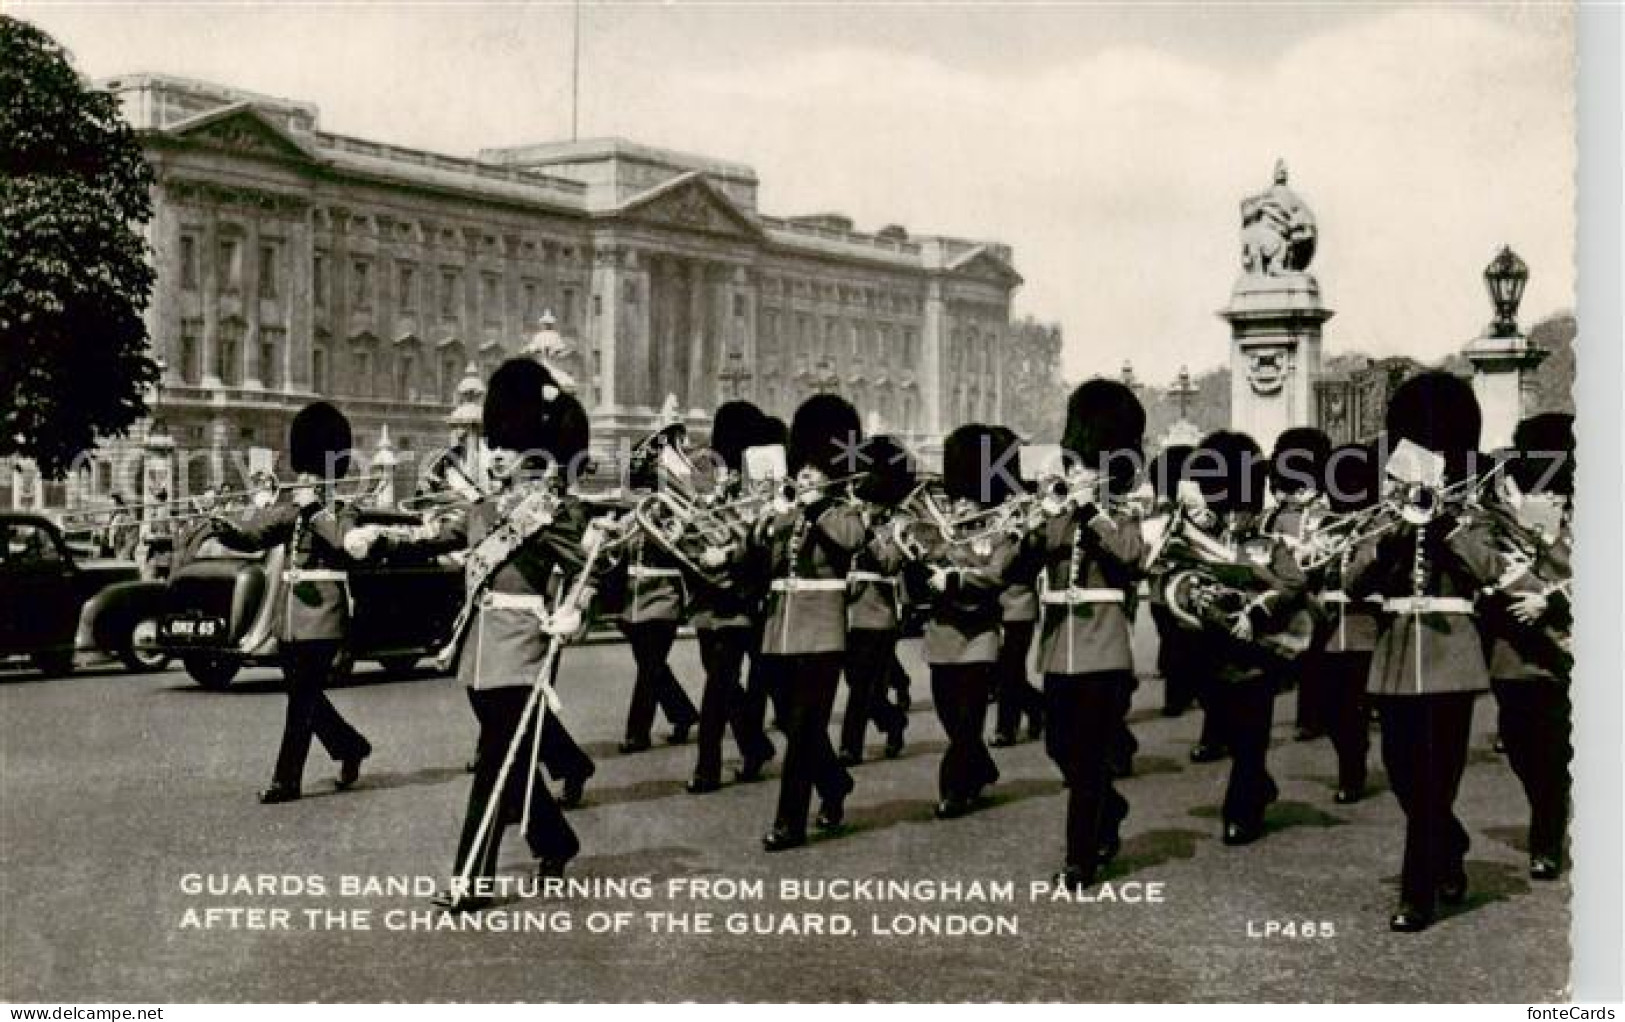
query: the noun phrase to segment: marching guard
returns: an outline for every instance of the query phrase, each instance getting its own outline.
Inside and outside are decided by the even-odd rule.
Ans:
[[[1277,438],[1269,462],[1269,490],[1276,503],[1265,512],[1261,531],[1278,537],[1293,551],[1302,550],[1326,515],[1326,501],[1321,487],[1332,444],[1326,434],[1315,427],[1290,427]],[[1311,647],[1288,668],[1289,680],[1296,686],[1295,737],[1305,742],[1327,734],[1327,697],[1320,667],[1320,649]]]
[[[768,557],[770,584],[762,646],[764,670],[778,691],[777,706],[787,743],[773,828],[762,838],[765,851],[776,852],[804,845],[811,792],[816,788],[822,801],[816,822],[820,830],[836,830],[844,822],[845,802],[854,785],[851,776],[838,759],[827,731],[846,652],[846,577],[853,554],[866,538],[858,508],[833,499],[832,482],[852,473],[862,437],[858,415],[850,404],[834,394],[817,394],[798,407],[789,430],[789,468],[795,478],[794,500],[779,500],[753,531],[753,540]]]
[[[1014,745],[1019,739],[1022,720],[1026,718],[1028,739],[1040,739],[1043,734],[1043,695],[1032,683],[1027,672],[1038,615],[1037,579],[1042,569],[1042,553],[1031,534],[1022,535],[1014,560],[1007,573],[1007,584],[1000,594],[1002,614],[1002,633],[995,681],[997,704],[992,745],[999,748]],[[1014,433],[1005,427],[994,427],[999,450],[1013,451],[1010,470],[1016,478],[1024,478],[1019,452],[1020,442]]]
[[[1004,502],[1011,492],[1000,473],[989,468],[1004,461],[1006,452],[997,446],[1003,437],[989,426],[968,423],[952,431],[943,442],[943,485],[950,502],[949,519],[966,519],[970,523],[941,536],[926,552],[925,568],[931,608],[924,635],[924,656],[930,667],[933,705],[949,741],[939,767],[939,801],[934,813],[943,820],[969,813],[986,788],[998,780],[999,772],[983,739],[997,669],[1003,608],[999,598],[1021,542],[1002,527],[990,525],[988,510]]]
[[[1448,373],[1432,370],[1406,380],[1393,394],[1385,419],[1390,444],[1408,441],[1442,461],[1442,475],[1432,483],[1409,479],[1406,484],[1415,490],[1389,530],[1365,538],[1354,556],[1347,587],[1351,598],[1373,593],[1382,596],[1384,617],[1373,655],[1368,687],[1380,714],[1382,758],[1406,819],[1399,906],[1390,919],[1391,930],[1418,932],[1433,924],[1440,903],[1459,904],[1466,896],[1467,879],[1463,865],[1470,841],[1453,808],[1465,764],[1475,698],[1489,688],[1488,672],[1472,601],[1479,589],[1497,580],[1499,559],[1485,521],[1466,501],[1447,501],[1445,487],[1471,487],[1475,480],[1469,473],[1480,434],[1481,414],[1469,383]],[[1388,475],[1397,476],[1391,451]]]
[[[686,790],[697,795],[717,790],[721,787],[722,747],[726,731],[731,728],[743,759],[735,778],[743,783],[758,780],[765,765],[775,757],[776,750],[764,731],[762,713],[749,703],[743,682],[745,658],[760,656],[756,616],[761,597],[760,577],[766,573],[746,542],[749,532],[741,531],[728,545],[708,547],[702,555],[702,566],[717,574],[712,580],[696,580],[690,607],[706,681],[699,711],[696,766]],[[734,400],[717,407],[708,444],[716,459],[713,504],[724,504],[743,497],[743,455],[762,436],[762,412],[752,403]]]
[[[479,729],[475,766],[454,868],[462,881],[436,897],[436,903],[453,911],[476,911],[491,902],[485,884],[494,874],[503,832],[510,821],[526,820],[525,837],[540,876],[559,876],[579,850],[579,840],[547,786],[536,781],[534,763],[547,759],[548,731],[561,727],[552,688],[558,657],[548,655],[553,642],[579,633],[592,582],[581,578],[589,546],[599,542],[580,501],[567,492],[568,471],[585,448],[586,415],[574,398],[559,391],[547,369],[529,358],[505,361],[490,377],[483,418],[490,473],[498,489],[461,512],[404,535],[393,529],[368,529],[353,541],[352,550],[369,555],[403,549],[436,550],[467,549],[465,607],[454,633],[458,679],[465,685]],[[576,582],[581,598],[548,600],[556,568]]]
[[[353,435],[347,418],[328,402],[316,402],[299,411],[289,427],[290,465],[296,476],[290,502],[268,505],[240,523],[223,517],[210,518],[217,538],[228,547],[249,552],[285,546],[283,597],[274,609],[279,654],[288,692],[287,712],[271,785],[260,793],[260,802],[274,805],[301,797],[302,777],[313,735],[340,766],[335,787],[348,790],[357,781],[362,762],[372,753],[372,746],[335,708],[323,690],[346,641],[351,614],[345,538],[358,524],[354,509],[334,502],[331,484],[349,473]]]
[[[1524,790],[1529,804],[1529,874],[1535,880],[1554,880],[1562,873],[1569,809],[1571,744],[1570,693],[1572,662],[1569,629],[1572,623],[1570,510],[1573,491],[1573,416],[1550,412],[1522,421],[1515,430],[1513,459],[1501,482],[1502,512],[1495,518],[1498,540],[1504,554],[1502,572],[1490,596],[1486,624],[1491,642],[1490,676],[1507,757]]]
[[[867,727],[872,721],[886,738],[884,750],[887,759],[901,755],[908,718],[905,710],[891,701],[892,679],[901,625],[900,576],[905,556],[886,528],[895,510],[912,493],[916,481],[909,454],[895,438],[883,434],[867,439],[862,450],[868,469],[855,488],[869,540],[855,555],[847,577],[849,585],[847,653],[844,670],[849,694],[840,734],[840,756],[845,766],[862,763]]]
[[[1042,620],[1038,661],[1044,675],[1046,749],[1068,782],[1065,864],[1055,881],[1075,890],[1088,887],[1117,853],[1128,804],[1116,790],[1110,764],[1124,728],[1125,693],[1131,691],[1133,666],[1127,605],[1138,578],[1145,545],[1138,523],[1119,499],[1132,490],[1145,423],[1144,409],[1129,388],[1115,381],[1093,379],[1077,387],[1069,397],[1062,447],[1076,461],[1067,478],[1071,491],[1063,513],[1045,519],[1039,536],[1044,562],[1040,593]]]
[[[1246,602],[1225,618],[1223,629],[1207,628],[1203,642],[1223,740],[1229,752],[1231,764],[1222,810],[1222,841],[1228,845],[1246,845],[1263,836],[1265,809],[1278,798],[1278,789],[1268,770],[1267,757],[1275,698],[1281,686],[1284,660],[1261,638],[1278,630],[1303,603],[1306,580],[1287,544],[1260,530],[1267,464],[1258,445],[1244,434],[1221,430],[1207,436],[1186,466],[1206,505],[1197,511],[1212,522],[1222,542],[1250,575],[1242,590]]]

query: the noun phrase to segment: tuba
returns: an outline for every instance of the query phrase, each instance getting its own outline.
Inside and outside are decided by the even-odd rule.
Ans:
[[[1267,585],[1239,547],[1207,532],[1194,522],[1185,506],[1177,504],[1161,524],[1144,566],[1174,620],[1187,630],[1229,637],[1241,617],[1261,608],[1270,613],[1268,626],[1255,632],[1249,644],[1271,659],[1291,661],[1310,648],[1315,630],[1314,618],[1306,607],[1275,608]]]
[[[745,502],[724,502],[724,490],[714,484],[715,474],[696,464],[682,444],[683,429],[671,425],[643,439],[631,453],[631,479],[649,491],[635,501],[630,517],[638,531],[671,559],[690,581],[711,589],[727,588],[730,581],[726,565],[714,567],[704,564],[707,549],[725,549],[746,539],[752,523],[743,513]]]

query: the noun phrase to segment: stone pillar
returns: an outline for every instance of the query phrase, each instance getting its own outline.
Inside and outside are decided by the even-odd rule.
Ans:
[[[924,304],[921,334],[920,365],[916,367],[921,395],[920,420],[916,427],[931,444],[940,443],[944,423],[942,366],[948,331],[948,317],[941,279],[933,279],[928,282]]]
[[[218,356],[220,307],[220,294],[219,279],[221,270],[218,265],[220,238],[218,208],[211,205],[207,211],[198,256],[198,267],[202,304],[201,370],[200,378],[203,388],[218,388],[223,384],[218,372],[219,361]]]
[[[621,265],[624,252],[612,246],[595,249],[590,288],[593,300],[588,310],[594,310],[588,330],[583,362],[595,391],[597,411],[612,411],[617,403],[616,373],[618,361],[618,339],[624,330],[622,319],[631,311],[623,305],[625,298]],[[595,377],[591,375],[591,352],[595,348],[599,354],[599,367]]]
[[[284,301],[288,316],[287,331],[282,370],[283,390],[291,393],[311,391],[312,385],[312,353],[314,342],[314,236],[311,207],[302,207],[290,224],[286,256],[288,268]]]
[[[1322,304],[1317,281],[1306,272],[1291,272],[1280,274],[1244,273],[1235,285],[1230,305],[1218,314],[1231,324],[1231,428],[1249,435],[1267,452],[1282,431],[1295,426],[1309,425],[1315,421],[1314,382],[1321,372],[1321,325],[1335,313]]]
[[[398,465],[398,459],[389,435],[388,424],[380,426],[380,431],[373,455],[366,469],[367,473],[385,476],[385,481],[376,492],[374,499],[376,506],[384,508],[392,508],[396,503],[395,471]]]
[[[242,241],[243,249],[241,254],[243,270],[241,290],[244,329],[239,354],[242,360],[238,375],[246,388],[262,390],[263,382],[260,376],[259,344],[260,340],[260,275],[263,271],[260,262],[260,248],[259,217],[249,216]]]
[[[1532,345],[1525,335],[1517,334],[1507,337],[1483,336],[1468,343],[1463,351],[1473,367],[1473,390],[1481,409],[1482,421],[1480,448],[1487,451],[1511,445],[1516,424],[1529,414],[1533,397],[1535,371],[1549,353]]]
[[[707,393],[705,382],[706,351],[708,343],[709,326],[707,312],[709,285],[707,264],[697,261],[689,263],[690,272],[687,281],[688,318],[687,327],[688,344],[686,374],[687,384],[680,406],[686,414],[703,416]]]

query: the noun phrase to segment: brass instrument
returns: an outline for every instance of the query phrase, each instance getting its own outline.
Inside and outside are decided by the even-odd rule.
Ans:
[[[1172,617],[1188,630],[1233,636],[1240,620],[1255,609],[1271,610],[1271,592],[1262,591],[1257,571],[1243,559],[1243,552],[1236,546],[1210,534],[1195,524],[1188,508],[1176,504],[1145,564]],[[1275,626],[1252,635],[1249,641],[1274,657],[1290,661],[1306,651],[1314,636],[1314,619],[1307,608],[1297,606],[1278,619]]]

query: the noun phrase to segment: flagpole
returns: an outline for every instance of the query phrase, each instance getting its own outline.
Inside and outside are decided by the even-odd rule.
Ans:
[[[572,143],[579,140],[579,83],[581,0],[575,0],[574,9],[572,72],[572,124],[571,137]]]

